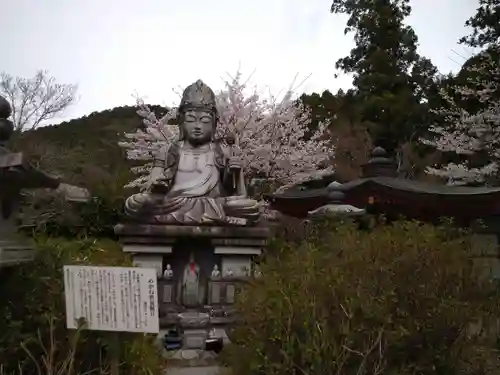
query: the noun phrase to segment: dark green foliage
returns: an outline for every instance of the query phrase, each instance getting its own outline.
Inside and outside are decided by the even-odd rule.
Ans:
[[[320,122],[330,119],[334,118],[340,110],[340,105],[338,96],[333,95],[330,91],[326,90],[320,95],[316,93],[313,93],[309,95],[303,94],[300,99],[304,104],[307,107],[311,109],[311,114],[312,120],[310,126],[311,132],[317,129]]]
[[[466,21],[466,26],[472,27],[473,30],[471,35],[461,38],[460,42],[473,47],[481,47],[498,44],[500,40],[500,0],[479,0],[479,6],[477,9],[477,13]]]
[[[465,234],[445,226],[439,227],[413,222],[398,222],[361,231],[353,224],[325,220],[302,228],[303,241],[274,242],[273,255],[269,255],[260,267],[264,276],[248,287],[240,297],[237,306],[242,318],[232,334],[234,344],[226,352],[226,358],[237,374],[291,375],[296,374],[354,374],[485,374],[498,372],[498,357],[489,336],[475,334],[473,323],[483,322],[486,328],[489,321],[496,321],[499,311],[496,287],[487,279],[478,278],[479,271],[471,260],[469,239]]]
[[[350,55],[337,61],[336,67],[344,72],[354,74],[354,94],[360,104],[358,108],[362,121],[367,123],[375,143],[391,151],[414,138],[420,131],[426,127],[428,122],[426,101],[436,93],[434,79],[438,69],[430,61],[417,53],[417,37],[412,28],[404,24],[404,20],[412,12],[408,0],[334,0],[330,11],[336,13],[349,15],[345,33],[353,32],[356,45],[351,51]]]
[[[62,195],[49,191],[41,191],[26,195],[23,203],[21,222],[21,230],[28,235],[43,235],[51,237],[84,238],[89,236],[101,238],[115,238],[114,231],[114,226],[123,220],[124,216],[123,207],[127,192],[120,188],[118,192],[93,190],[93,196],[89,201],[72,203],[66,201]]]
[[[36,238],[36,243],[38,250],[35,262],[1,273],[0,324],[0,362],[3,366],[4,373],[18,373],[19,364],[24,374],[37,374],[36,366],[42,366],[42,373],[69,374],[69,369],[61,370],[62,365],[69,357],[75,362],[71,372],[76,375],[93,371],[104,374],[109,363],[108,349],[110,334],[105,332],[91,331],[74,332],[66,329],[62,265],[75,264],[125,266],[131,264],[116,242],[108,241],[99,241],[92,239],[74,240]],[[140,334],[120,333],[121,348],[122,374],[161,374],[163,362],[154,343],[154,337]],[[50,369],[44,369],[44,361],[51,362]],[[71,353],[73,341],[75,345],[75,352]]]
[[[40,217],[36,217],[30,225],[24,224],[23,229],[25,233],[37,235],[42,234],[52,237],[61,237],[70,238],[91,236],[101,238],[115,238],[114,231],[114,226],[122,221],[124,217],[123,208],[125,199],[121,196],[110,196],[93,196],[89,202],[73,204],[58,200],[58,211],[45,220]],[[40,209],[46,212],[49,207],[54,208],[54,202],[49,202]]]
[[[12,148],[25,153],[30,161],[44,170],[60,176],[68,183],[88,188],[93,191],[97,189],[122,189],[123,185],[116,187],[117,183],[124,184],[132,178],[130,167],[134,164],[126,160],[126,153],[117,143],[123,139],[123,133],[133,132],[143,126],[140,118],[136,113],[137,107],[118,107],[113,109],[100,112],[95,112],[87,116],[52,126],[41,127],[34,131],[28,131],[17,135],[12,142]],[[162,113],[164,109],[158,106],[151,106],[155,112]]]
[[[359,104],[352,92],[346,94],[340,89],[335,96],[330,91],[326,90],[320,95],[316,93],[308,95],[305,94],[300,97],[302,101],[312,112],[312,116],[311,129],[316,129],[319,123],[328,119],[328,120],[332,121],[332,126],[335,127],[336,122],[342,120],[351,123],[359,123],[361,119],[357,111]]]

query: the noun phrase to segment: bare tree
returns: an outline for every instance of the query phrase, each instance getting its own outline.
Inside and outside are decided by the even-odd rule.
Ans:
[[[76,98],[77,86],[72,84],[62,84],[56,83],[55,78],[50,76],[47,71],[39,70],[33,78],[14,77],[4,72],[0,73],[0,95],[3,95],[10,103],[12,107],[12,120],[16,130],[22,131],[36,128],[44,121],[53,118],[62,112],[69,106],[75,102]]]

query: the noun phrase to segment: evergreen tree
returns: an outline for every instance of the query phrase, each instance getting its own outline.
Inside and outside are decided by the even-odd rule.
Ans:
[[[413,29],[404,23],[405,18],[409,16],[411,11],[409,0],[334,0],[330,11],[337,14],[347,14],[349,18],[344,33],[354,33],[355,46],[348,56],[337,61],[336,67],[347,73],[354,74],[354,88],[353,92],[359,103],[362,120],[366,123],[375,143],[391,151],[399,151],[404,144],[415,140],[430,121],[428,107],[429,98],[437,93],[435,82],[436,68],[429,59],[424,58],[417,53],[418,39]]]
[[[500,38],[500,0],[479,0],[479,7],[478,7],[475,15],[466,21],[466,26],[473,28],[471,34],[460,39],[461,43],[474,47],[482,47],[494,45],[498,45]]]

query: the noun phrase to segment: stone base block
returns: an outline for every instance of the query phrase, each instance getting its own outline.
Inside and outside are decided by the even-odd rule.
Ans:
[[[181,327],[185,329],[196,329],[207,328],[210,322],[210,316],[208,313],[204,313],[195,311],[189,311],[178,314],[178,322]]]
[[[124,246],[124,251],[133,253],[146,252],[150,253],[154,252],[165,253],[171,252],[169,245],[175,244],[179,240],[185,238],[196,238],[209,240],[213,246],[223,246],[256,247],[261,248],[266,245],[270,232],[269,228],[265,226],[246,227],[230,226],[193,226],[185,225],[181,226],[165,225],[131,224],[117,224],[114,229]],[[145,246],[140,245],[150,245],[149,249]]]
[[[35,255],[34,250],[30,247],[24,244],[12,241],[0,241],[0,267],[6,267],[13,266],[24,263],[29,262],[33,260]]]
[[[234,248],[236,255],[226,255],[222,257],[221,266],[221,272],[224,277],[230,277],[243,278],[247,277],[251,275],[252,265],[252,257],[249,255],[239,255],[236,251],[238,250]]]
[[[183,342],[183,349],[205,349],[205,344],[208,337],[208,330],[204,329],[185,329],[182,336]]]
[[[133,254],[133,265],[137,267],[144,268],[148,268],[155,269],[158,277],[162,277],[163,267],[163,259],[162,255],[154,254]]]

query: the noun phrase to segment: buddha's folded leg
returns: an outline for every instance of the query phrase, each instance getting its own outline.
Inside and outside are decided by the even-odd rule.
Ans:
[[[234,196],[230,197],[227,197],[224,204],[224,210],[228,216],[231,216],[249,219],[250,221],[254,221],[258,219],[260,215],[260,204],[255,200],[244,197]]]
[[[156,219],[158,223],[189,224],[206,224],[224,222],[225,216],[223,209],[219,202],[211,198],[203,197],[180,197],[173,199],[182,202],[182,203],[175,211],[164,214],[157,215]]]
[[[125,201],[125,209],[128,214],[133,215],[142,215],[146,214],[153,215],[159,215],[173,212],[181,208],[184,202],[178,197],[170,199],[164,195],[143,193],[139,193],[131,196]]]
[[[251,209],[251,210],[260,208],[260,203],[256,200],[245,197],[237,196],[230,196],[225,198],[224,206],[230,208],[238,209],[242,208]]]
[[[125,209],[126,213],[131,215],[140,213],[149,207],[154,207],[154,199],[151,194],[141,193],[137,193],[139,194],[134,194],[127,198],[125,202]]]

